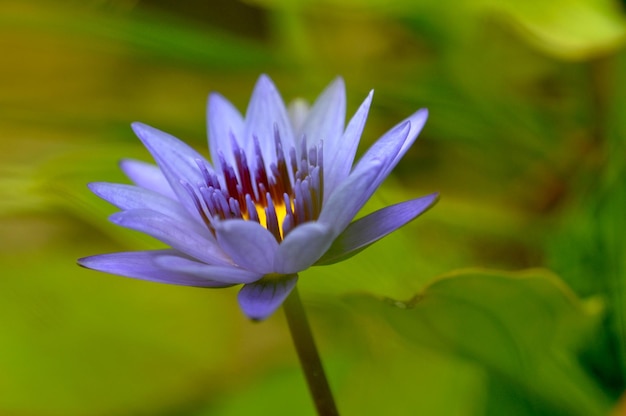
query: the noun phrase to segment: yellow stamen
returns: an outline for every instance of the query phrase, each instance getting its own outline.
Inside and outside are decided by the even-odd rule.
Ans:
[[[279,231],[281,238],[284,238],[283,225],[284,220],[287,215],[287,210],[285,205],[283,201],[279,203],[274,202]],[[256,212],[259,219],[259,223],[265,228],[268,229],[267,221],[267,217],[265,212],[266,206],[260,203],[255,203]],[[249,213],[245,213],[242,217],[249,221],[250,217]],[[292,204],[292,210],[293,208],[293,202]]]

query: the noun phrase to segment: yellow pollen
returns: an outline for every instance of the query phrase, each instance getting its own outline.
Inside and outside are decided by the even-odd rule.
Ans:
[[[283,225],[284,220],[287,215],[287,210],[285,205],[283,201],[279,203],[274,202],[279,231],[281,238],[284,238]],[[255,203],[256,212],[259,219],[259,223],[268,230],[267,217],[265,212],[266,206],[260,203]],[[243,219],[249,220],[250,218],[249,214],[247,213],[243,215]],[[292,207],[293,210],[293,203],[291,203]]]

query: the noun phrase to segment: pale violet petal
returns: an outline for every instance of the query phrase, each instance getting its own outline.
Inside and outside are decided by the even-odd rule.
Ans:
[[[78,260],[78,264],[83,267],[112,274],[143,280],[177,285],[201,287],[222,287],[229,286],[232,284],[212,280],[196,275],[164,269],[156,260],[163,256],[180,256],[180,254],[173,250],[156,250],[154,251],[143,251],[125,252],[105,254],[87,257]]]
[[[426,121],[428,114],[427,109],[421,109],[397,125],[380,138],[363,156],[357,165],[362,164],[366,165],[373,160],[384,160],[384,165],[380,172],[379,176],[373,181],[368,190],[370,196],[389,174],[411,146],[417,138]],[[408,132],[404,133],[407,123],[409,127]]]
[[[241,289],[238,295],[238,300],[241,308],[245,315],[251,319],[256,320],[262,320],[267,318],[279,308],[295,286],[298,279],[297,275],[293,275],[275,279],[265,279],[258,282],[246,285]]]
[[[132,127],[136,134],[150,152],[159,166],[170,185],[185,208],[193,215],[200,220],[201,218],[194,199],[190,194],[184,183],[194,187],[205,181],[198,164],[198,160],[202,163],[212,172],[212,167],[206,159],[188,145],[173,136],[141,123],[133,123]]]
[[[295,99],[289,104],[288,109],[288,115],[291,122],[295,138],[296,137],[300,137],[302,127],[305,121],[310,110],[310,107],[306,100],[300,99]]]
[[[232,259],[237,265],[250,271],[262,274],[274,273],[274,260],[278,247],[278,243],[272,234],[257,222],[235,219],[217,222],[215,226],[217,236],[217,240],[221,247]]]
[[[323,207],[320,219],[324,216],[325,221],[334,221],[334,228],[340,232],[349,224],[352,219],[367,201],[390,172],[394,161],[405,146],[408,134],[411,130],[411,121],[405,121],[392,129],[380,138],[361,159],[346,180],[338,186],[328,199],[328,203]],[[365,175],[370,182],[366,183],[359,180],[356,186],[352,186],[353,177],[360,177]],[[334,219],[332,212],[336,209],[343,214]],[[332,206],[331,201],[337,208],[326,208]]]
[[[283,144],[283,148],[287,153],[294,144],[294,136],[284,103],[277,89],[267,75],[261,75],[256,84],[247,109],[246,116],[243,142],[248,155],[253,155],[254,145],[253,136],[258,138],[266,167],[269,172],[270,164],[276,161],[275,140],[274,140],[276,128]]]
[[[244,129],[244,120],[241,114],[228,100],[218,93],[213,93],[209,96],[207,108],[208,139],[212,162],[216,168],[220,167],[219,154],[223,154],[224,158],[232,166],[236,166],[232,146],[232,136],[239,144],[243,138],[242,136]]]
[[[352,223],[339,235],[330,248],[315,264],[319,265],[332,264],[350,257],[358,253],[365,248],[416,218],[432,206],[438,200],[438,194],[433,194],[386,207],[357,220]]]
[[[316,222],[309,222],[297,226],[290,232],[280,244],[276,253],[275,268],[275,272],[281,274],[290,274],[299,272],[308,268],[318,260],[330,246],[333,240],[333,230],[326,225]]]
[[[363,164],[360,169],[356,170],[342,183],[338,187],[328,200],[323,206],[318,221],[332,228],[335,236],[339,235],[348,225],[367,200],[363,197],[372,182],[377,176],[382,166],[382,162],[373,160],[366,169]]]
[[[424,108],[419,110],[403,121],[406,122],[410,122],[410,128],[405,141],[399,152],[388,167],[385,176],[393,169],[408,150],[413,144],[418,137],[426,122],[428,117],[428,110]]]
[[[216,242],[208,230],[190,221],[183,222],[153,210],[145,209],[135,209],[114,214],[109,218],[115,224],[147,234],[182,252],[203,262],[216,265],[231,265],[232,263],[226,254],[218,247]]]
[[[221,266],[209,265],[184,257],[176,255],[164,255],[155,259],[155,262],[164,269],[180,273],[197,276],[206,279],[227,284],[242,284],[252,283],[260,279],[263,275],[245,270],[234,266]]]
[[[373,96],[373,91],[370,92],[348,124],[343,134],[339,140],[335,141],[324,141],[324,199],[327,200],[337,187],[350,173],[363,130],[364,129]]]
[[[301,136],[306,137],[307,145],[310,147],[319,144],[320,140],[324,142],[324,146],[333,144],[338,142],[343,132],[345,121],[346,106],[345,85],[342,78],[338,77],[322,92],[313,105],[308,113],[301,130],[296,134],[296,140],[300,140]]]
[[[150,209],[161,213],[183,222],[196,221],[188,213],[179,202],[163,195],[147,189],[131,185],[100,182],[95,182],[88,184],[89,189],[96,195],[123,210],[142,209]],[[195,226],[202,226],[200,223]]]
[[[120,162],[120,166],[122,170],[130,180],[138,186],[156,192],[173,199],[177,199],[176,195],[159,167],[153,164],[131,159],[125,159]]]

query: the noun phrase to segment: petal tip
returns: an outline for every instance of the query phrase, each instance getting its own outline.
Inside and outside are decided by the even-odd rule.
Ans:
[[[141,122],[136,121],[131,123],[131,127],[133,131],[137,134],[138,134],[144,130],[149,127],[149,126]]]
[[[244,285],[238,294],[238,302],[244,314],[253,321],[261,321],[268,318],[279,308],[295,286],[298,279],[297,275],[289,275],[277,280],[272,280]]]
[[[167,134],[158,129],[148,125],[141,122],[134,122],[130,124],[133,131],[141,141],[145,144],[149,143],[152,140],[157,136],[162,136]]]
[[[118,161],[118,165],[123,172],[127,172],[126,171],[129,167],[131,165],[135,162],[137,162],[135,160],[128,158],[124,158]]]
[[[111,214],[108,218],[109,221],[117,225],[123,225],[125,221],[126,218],[125,211],[122,211]]]
[[[270,77],[266,74],[261,74],[258,79],[255,86],[255,90],[258,89],[262,89],[267,91],[271,91],[276,90],[275,84],[274,83]]]
[[[331,86],[335,88],[339,88],[341,91],[345,91],[345,81],[342,76],[338,76],[332,81]]]
[[[220,103],[229,101],[223,96],[223,95],[217,92],[212,92],[208,94],[207,103],[207,109],[209,109],[213,106]]]
[[[89,268],[87,265],[89,257],[85,257],[81,258],[78,258],[76,261],[77,265],[84,268]]]
[[[145,142],[145,140],[149,138],[149,135],[153,129],[153,128],[143,123],[139,122],[133,122],[132,124],[131,122],[131,127],[136,136],[143,142]]]
[[[427,208],[424,211],[424,212],[430,209],[441,200],[441,196],[439,192],[435,192],[431,194],[426,196],[426,197],[430,197]]]
[[[91,182],[87,183],[87,188],[92,192],[95,194],[97,194],[97,189],[99,188],[99,184],[102,182]]]

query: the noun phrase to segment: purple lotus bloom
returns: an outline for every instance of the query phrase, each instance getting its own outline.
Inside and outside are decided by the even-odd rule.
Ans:
[[[177,138],[141,123],[133,123],[132,128],[157,162],[157,166],[134,160],[124,160],[120,167],[135,185],[98,182],[88,185],[95,194],[121,209],[109,218],[113,223],[148,234],[167,245],[169,249],[105,254],[80,259],[78,264],[91,269],[134,278],[180,285],[215,288],[243,284],[238,296],[241,308],[248,317],[258,320],[266,318],[279,307],[298,281],[297,273],[314,265],[330,264],[348,258],[417,217],[436,201],[437,195],[433,194],[384,208],[357,220],[355,216],[413,143],[426,121],[428,111],[421,109],[387,132],[352,166],[374,92],[371,92],[345,127],[345,87],[342,79],[335,80],[319,97],[311,108],[299,102],[287,110],[276,88],[267,76],[262,75],[256,85],[244,118],[222,95],[212,93],[208,101],[208,136],[212,163]]]

